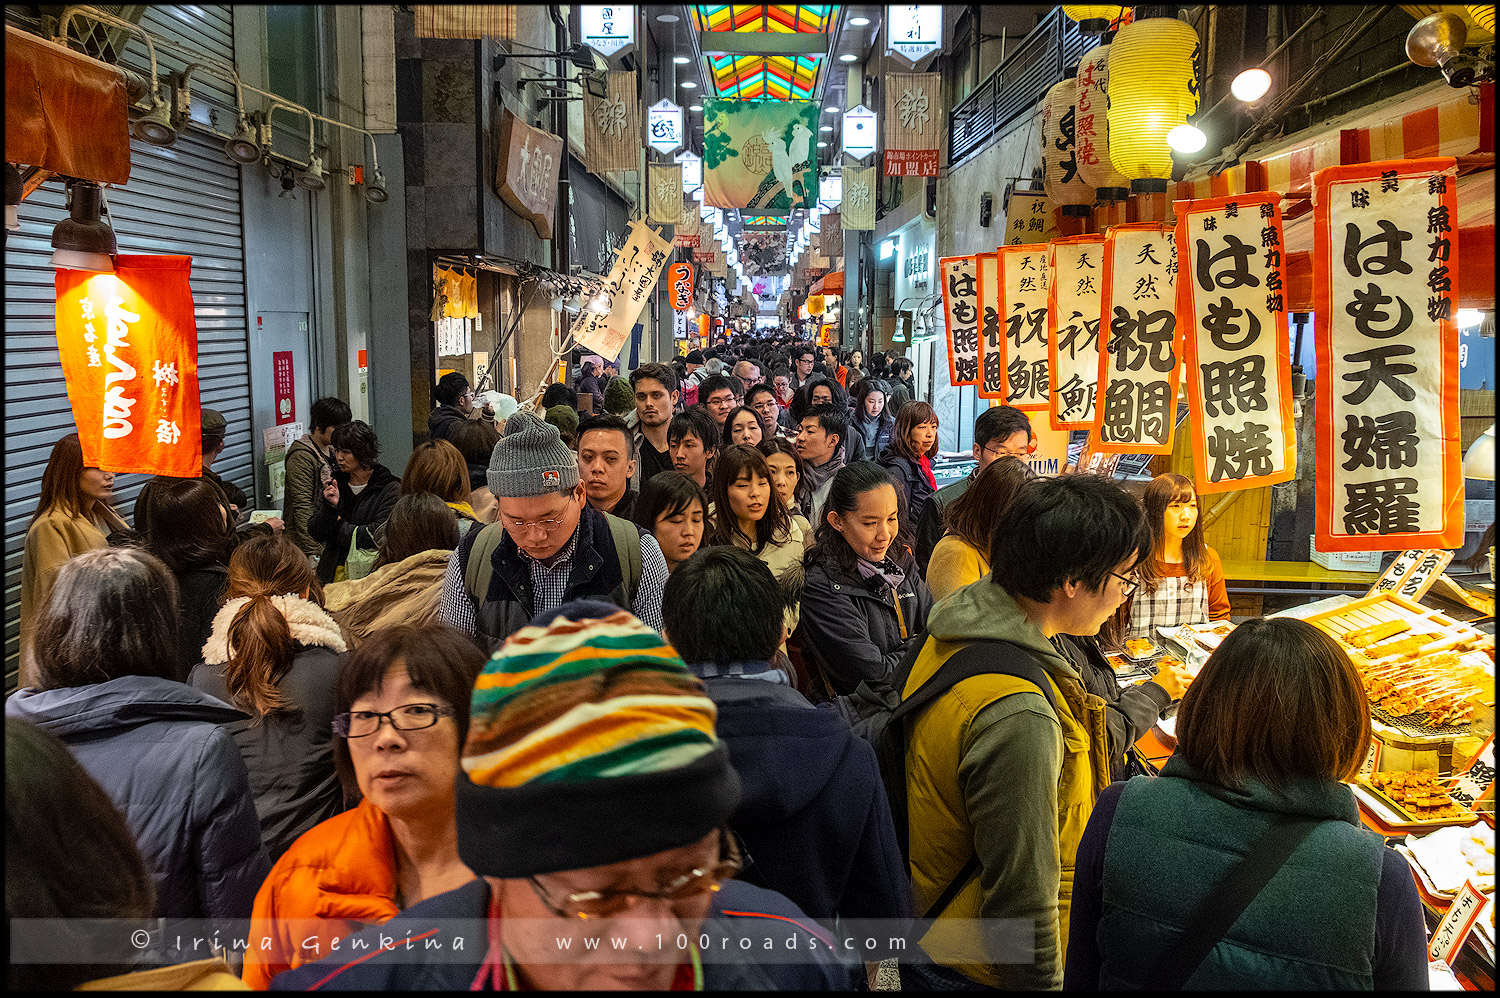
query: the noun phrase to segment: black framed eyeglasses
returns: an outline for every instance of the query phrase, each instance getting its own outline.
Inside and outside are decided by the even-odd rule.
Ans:
[[[1133,571],[1129,577],[1123,576],[1111,570],[1110,574],[1124,583],[1124,595],[1127,597],[1133,594],[1140,584],[1140,580],[1138,571]]]
[[[733,878],[744,866],[743,854],[734,834],[726,829],[720,829],[720,853],[718,863],[693,869],[674,878],[654,891],[587,891],[562,893],[546,886],[535,875],[527,878],[538,898],[556,916],[571,919],[594,919],[611,917],[629,908],[639,899],[655,899],[678,902],[720,889],[722,881]]]
[[[400,706],[388,712],[360,711],[342,713],[334,716],[332,726],[334,733],[340,737],[355,738],[367,737],[376,733],[384,721],[389,721],[395,730],[404,731],[422,730],[436,725],[441,718],[455,715],[455,708],[426,703],[416,703]]]

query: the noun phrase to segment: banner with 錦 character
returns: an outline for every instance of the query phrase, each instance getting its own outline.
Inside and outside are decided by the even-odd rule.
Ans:
[[[951,386],[977,385],[979,372],[979,309],[977,304],[978,292],[974,256],[943,257],[940,262]]]
[[[1057,239],[1050,242],[1050,289],[1047,320],[1050,400],[1049,419],[1052,429],[1092,429],[1096,398],[1099,361],[1099,329],[1102,311],[1103,234],[1090,234]]]
[[[1170,454],[1175,423],[1180,357],[1175,279],[1178,268],[1173,228],[1157,223],[1131,223],[1112,227],[1105,236],[1104,282],[1099,343],[1100,359],[1094,425],[1099,453]]]
[[[1183,329],[1195,477],[1198,493],[1211,493],[1271,485],[1293,479],[1296,471],[1296,434],[1292,411],[1280,194],[1253,193],[1221,198],[1177,202],[1175,240],[1186,277],[1178,281],[1177,313]]]
[[[999,262],[1001,294],[1001,320],[1005,343],[1005,403],[1021,411],[1040,411],[1049,409],[1050,387],[1048,346],[1049,248],[1046,243],[999,247],[996,256]]]
[[[948,120],[941,107],[941,76],[937,73],[891,73],[884,77],[885,103],[885,149],[883,155],[885,176],[909,176],[936,177],[938,173],[942,132]]]
[[[703,115],[704,141],[704,204],[723,208],[756,209],[763,213],[815,207],[819,185],[816,150],[820,108],[815,102],[705,99]]]
[[[1462,545],[1465,515],[1459,427],[1459,340],[1454,313],[1459,251],[1455,159],[1436,158],[1330,167],[1315,173],[1314,294],[1317,364],[1317,465],[1315,534],[1318,550],[1341,551],[1455,548]]]
[[[979,374],[977,395],[981,398],[1004,401],[1006,397],[1006,344],[1002,332],[1003,300],[998,257],[996,253],[981,253],[974,256],[974,269],[978,291],[977,303],[979,314],[978,358]]]
[[[651,164],[648,168],[649,199],[648,204],[648,214],[652,222],[664,225],[675,225],[679,223],[683,209],[682,168],[680,164],[674,165]]]
[[[877,167],[846,167],[842,172],[843,197],[841,204],[841,224],[843,230],[874,230],[876,221]]]
[[[585,168],[592,174],[623,170],[639,170],[642,145],[636,75],[635,71],[609,71],[604,74],[604,93],[599,97],[584,87],[584,145],[583,156]]]
[[[113,274],[66,269],[56,270],[55,326],[70,405],[80,438],[85,466],[113,472],[192,478],[203,474],[195,312],[189,280],[191,256],[120,256]]]
[[[575,344],[586,348],[609,360],[617,358],[650,295],[671,251],[671,244],[642,220],[630,222],[626,243],[618,249],[603,291],[610,305],[606,313],[583,308],[571,328]]]

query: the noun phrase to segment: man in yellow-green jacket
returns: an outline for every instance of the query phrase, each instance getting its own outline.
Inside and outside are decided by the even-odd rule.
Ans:
[[[1048,689],[1016,674],[985,673],[964,679],[920,713],[911,728],[906,757],[911,872],[919,912],[928,910],[956,879],[963,883],[921,943],[933,964],[903,965],[904,987],[953,989],[981,985],[1010,989],[1061,988],[1074,856],[1095,799],[1110,778],[1103,700],[1085,691],[1078,663],[1082,656],[1067,635],[1094,635],[1134,588],[1134,567],[1151,549],[1138,503],[1107,479],[1081,475],[1031,481],[1023,485],[993,536],[989,574],[935,604],[928,621],[929,636],[904,686],[903,697],[911,697],[948,659],[975,642],[1004,642],[985,646],[994,660],[1020,660]]]

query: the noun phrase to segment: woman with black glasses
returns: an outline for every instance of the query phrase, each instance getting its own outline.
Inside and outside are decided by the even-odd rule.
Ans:
[[[414,904],[467,883],[474,876],[458,857],[454,788],[468,727],[470,692],[485,658],[471,639],[445,624],[397,626],[380,631],[348,656],[335,684],[335,763],[347,795],[359,799],[359,805],[308,830],[277,862],[256,897],[243,977],[252,988],[265,990],[276,973],[328,956],[335,944],[364,925],[383,923]]]

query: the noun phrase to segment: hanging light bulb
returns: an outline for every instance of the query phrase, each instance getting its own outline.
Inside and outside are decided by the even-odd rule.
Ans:
[[[54,252],[50,262],[54,267],[110,273],[115,271],[113,258],[118,252],[115,234],[110,224],[102,219],[103,194],[98,184],[85,180],[74,180],[69,185],[69,217],[62,220],[55,226],[51,239]]]
[[[1231,84],[1231,93],[1237,99],[1248,104],[1253,104],[1264,96],[1270,89],[1272,82],[1270,74],[1265,70],[1257,67],[1246,70],[1237,75]]]
[[[1168,145],[1175,151],[1186,154],[1192,154],[1200,151],[1205,147],[1207,139],[1205,134],[1195,126],[1190,124],[1182,124],[1170,130],[1167,135]]]
[[[326,187],[326,181],[324,177],[321,157],[314,153],[310,156],[308,169],[296,178],[296,185],[311,191],[323,191]]]
[[[290,166],[284,169],[280,175],[281,192],[278,194],[278,198],[292,199],[295,200],[295,190],[296,186],[291,175]]]

